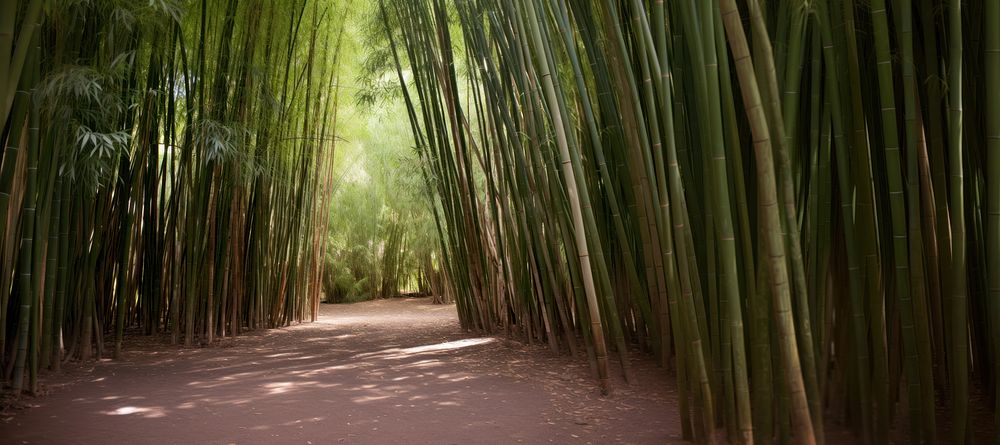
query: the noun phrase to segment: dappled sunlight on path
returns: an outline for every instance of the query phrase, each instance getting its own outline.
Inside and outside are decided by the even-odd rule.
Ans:
[[[453,306],[431,306],[421,298],[322,307],[322,317],[316,322],[241,337],[210,348],[186,349],[147,343],[131,345],[123,362],[106,361],[51,378],[51,395],[31,401],[38,406],[0,421],[0,443],[178,443],[237,444],[409,443],[677,443],[676,408],[666,374],[640,358],[635,364],[638,382],[630,387],[620,387],[613,397],[600,398],[585,360],[553,356],[546,348],[519,345],[501,339],[464,334],[459,327]]]

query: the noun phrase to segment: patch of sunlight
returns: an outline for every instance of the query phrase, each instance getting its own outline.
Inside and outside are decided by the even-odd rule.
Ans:
[[[383,396],[369,396],[357,397],[351,400],[356,403],[364,403],[382,400],[389,398],[391,396],[385,395]]]
[[[487,337],[471,338],[407,348],[390,348],[379,351],[360,354],[355,355],[353,358],[358,359],[370,358],[401,359],[415,355],[455,350],[475,346],[496,342],[497,338]]]
[[[253,377],[259,375],[263,373],[262,371],[251,371],[247,372],[243,372],[221,377],[216,380],[222,380],[226,381],[244,379],[249,377]]]
[[[399,351],[405,354],[413,354],[426,352],[452,350],[491,343],[497,341],[497,338],[487,337],[481,338],[474,338],[458,340],[431,345],[426,345],[417,347],[407,348]]]
[[[295,382],[276,382],[263,385],[268,390],[268,394],[272,395],[286,393],[295,386]]]
[[[291,356],[295,354],[296,353],[287,352],[289,353],[277,353],[264,356],[267,358],[277,358]]]
[[[439,379],[446,380],[452,382],[459,382],[473,378],[468,375],[464,374],[458,374],[444,373],[446,374],[441,374],[436,377]]]
[[[146,418],[161,418],[166,416],[166,414],[162,408],[158,407],[147,407],[125,406],[112,411],[104,412],[104,414],[117,416],[138,414]]]
[[[319,385],[317,381],[285,381],[283,382],[277,382],[264,384],[263,387],[268,390],[268,395],[274,395],[286,393],[298,387],[314,387],[325,388],[337,385]]]

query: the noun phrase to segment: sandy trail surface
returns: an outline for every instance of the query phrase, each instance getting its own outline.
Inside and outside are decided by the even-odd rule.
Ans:
[[[249,334],[208,348],[181,348],[162,344],[162,339],[140,337],[129,344],[123,360],[70,366],[65,372],[45,378],[45,396],[26,400],[33,407],[0,418],[0,444],[404,444],[609,443],[663,444],[681,443],[673,382],[650,359],[633,354],[634,383],[627,387],[616,375],[614,395],[601,398],[585,359],[554,355],[545,346],[530,346],[463,332],[458,325],[454,306],[431,305],[427,299],[395,299],[344,305],[323,305],[318,322]]]

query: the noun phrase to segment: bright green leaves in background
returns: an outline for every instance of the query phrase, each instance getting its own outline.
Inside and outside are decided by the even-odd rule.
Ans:
[[[440,259],[437,235],[431,211],[432,200],[425,182],[396,78],[386,73],[391,67],[378,18],[370,9],[354,5],[346,26],[341,71],[341,95],[337,124],[338,151],[334,165],[335,179],[332,198],[337,203],[331,209],[324,280],[324,293],[327,301],[335,302],[364,300],[379,297],[391,297],[404,292],[433,293],[438,301],[445,301],[440,282]]]
[[[404,111],[402,103],[389,99],[376,107],[363,104],[342,107],[338,134],[341,139],[335,166],[337,176],[332,197],[336,203],[331,210],[324,292],[328,302],[354,301],[380,297],[391,297],[403,292],[433,293],[437,272],[437,234],[434,227],[429,200],[407,122],[398,118]],[[345,98],[351,97],[351,89],[345,89]]]

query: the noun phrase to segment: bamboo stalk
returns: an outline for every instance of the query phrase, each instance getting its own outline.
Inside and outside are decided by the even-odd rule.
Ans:
[[[734,60],[754,138],[754,145],[757,162],[758,184],[762,198],[761,208],[764,225],[772,228],[780,226],[775,175],[770,140],[770,134],[754,75],[754,70],[735,2],[731,0],[721,0],[722,15]],[[785,375],[793,405],[792,414],[794,421],[796,439],[806,443],[816,443],[808,405],[791,311],[787,265],[781,240],[772,232],[766,230],[763,237],[767,249],[772,295],[775,300],[775,315],[782,359],[785,369]]]

